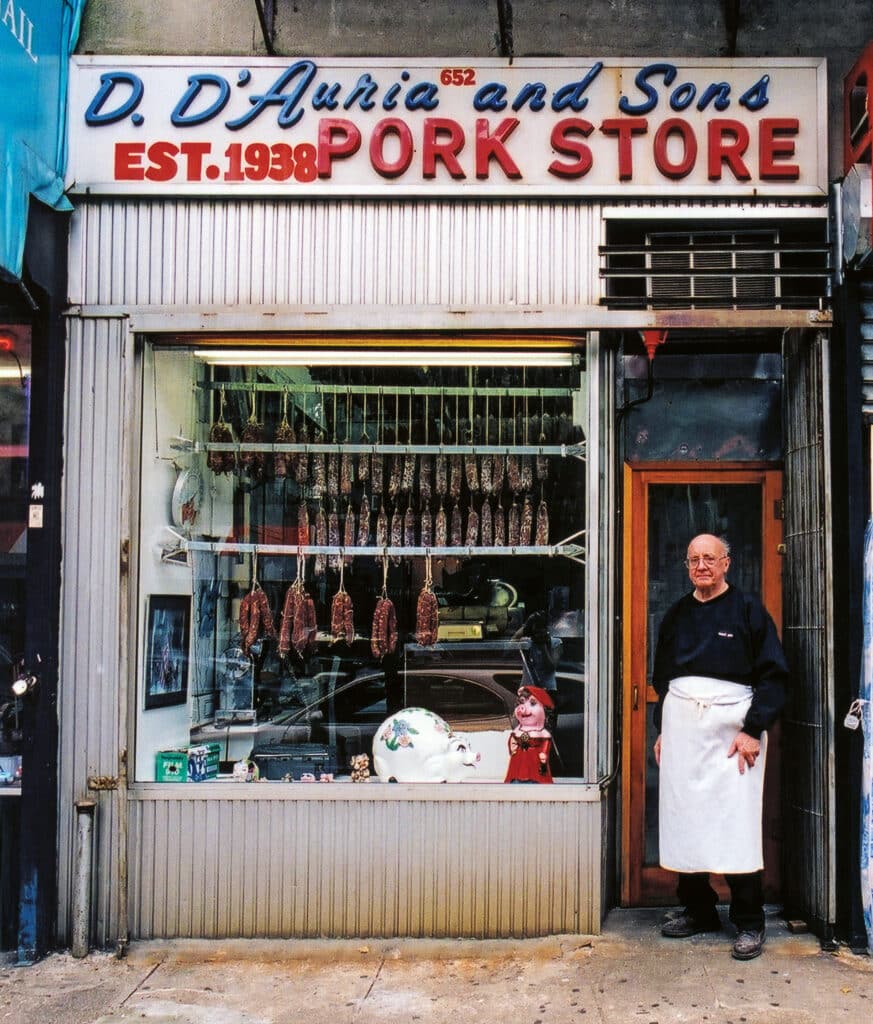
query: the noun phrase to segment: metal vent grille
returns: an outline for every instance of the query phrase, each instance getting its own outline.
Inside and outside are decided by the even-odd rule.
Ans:
[[[823,222],[793,220],[748,225],[715,224],[711,220],[705,224],[617,222],[608,225],[608,244],[600,246],[601,265],[600,276],[606,283],[601,303],[611,308],[642,309],[818,309],[830,294],[830,250]]]
[[[774,231],[757,232],[653,233],[646,236],[647,264],[650,271],[648,288],[653,308],[673,307],[677,305],[733,307],[769,307],[777,303],[778,283],[774,275],[778,258],[774,247],[778,244],[778,233]]]

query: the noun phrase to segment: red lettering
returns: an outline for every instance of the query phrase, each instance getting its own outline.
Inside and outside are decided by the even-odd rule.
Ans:
[[[710,181],[720,181],[722,176],[722,163],[727,164],[738,181],[750,181],[751,175],[742,158],[749,146],[749,132],[743,123],[732,119],[714,119],[708,123],[708,176]]]
[[[563,178],[583,177],[589,170],[594,162],[590,149],[582,140],[571,137],[577,133],[587,138],[594,129],[593,125],[584,119],[569,118],[557,122],[553,127],[550,140],[552,148],[563,155],[576,157],[575,162],[565,163],[555,160],[549,165],[548,170],[553,175]]]
[[[203,158],[211,153],[211,144],[207,142],[182,142],[179,147],[180,153],[187,158],[186,179],[190,181],[201,181],[203,168]]]
[[[462,127],[454,120],[442,118],[425,118],[423,129],[422,162],[424,178],[434,178],[436,174],[436,162],[441,159],[452,178],[463,180],[466,176],[457,159],[457,155],[463,148],[465,139]],[[449,137],[445,142],[437,141],[440,135]]]
[[[687,176],[693,168],[696,162],[698,147],[693,129],[689,123],[680,118],[668,118],[660,125],[655,135],[653,148],[655,165],[659,172],[672,179],[678,180]],[[684,156],[678,163],[673,163],[668,154],[668,144],[671,134],[681,137]]]
[[[496,160],[509,179],[522,179],[522,174],[503,144],[521,122],[515,118],[506,118],[498,126],[493,134],[489,134],[489,124],[486,118],[476,120],[476,179],[487,179],[489,175],[489,164],[492,159]]]
[[[648,129],[648,123],[646,119],[641,117],[606,118],[602,123],[599,129],[606,135],[614,135],[618,137],[618,163],[619,179],[623,181],[632,179],[633,175],[632,146],[632,139],[634,135],[645,134]]]
[[[373,130],[369,146],[370,161],[377,173],[386,178],[395,178],[403,174],[410,166],[414,153],[414,144],[411,131],[403,119],[387,118],[378,122]],[[384,142],[387,135],[394,135],[399,142],[400,149],[398,157],[392,163],[384,158]]]
[[[335,158],[344,159],[354,155],[361,146],[361,133],[354,123],[345,119],[324,118],[319,120],[317,140],[317,157],[316,161],[319,178],[330,178],[332,174],[332,163]]]
[[[114,179],[118,181],[130,181],[143,180],[144,172],[141,159],[145,152],[145,144],[136,142],[130,143],[115,143]]]
[[[779,159],[795,156],[795,138],[785,138],[779,136],[796,136],[799,132],[799,120],[795,118],[762,118],[759,127],[759,175],[764,180],[798,180],[801,175],[798,164],[776,163]]]
[[[180,149],[174,144],[163,140],[152,144],[148,149],[148,157],[152,164],[145,172],[145,177],[152,181],[162,182],[171,180],[176,176],[177,170],[176,158]]]

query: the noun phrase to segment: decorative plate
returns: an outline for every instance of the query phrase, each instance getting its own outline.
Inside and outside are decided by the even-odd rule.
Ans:
[[[173,523],[180,528],[190,527],[194,525],[202,503],[203,493],[203,479],[198,469],[194,468],[180,470],[173,492],[171,507]]]

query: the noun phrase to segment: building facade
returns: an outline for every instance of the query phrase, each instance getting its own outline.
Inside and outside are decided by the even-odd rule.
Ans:
[[[360,36],[344,7],[313,7],[307,33],[291,38],[300,5],[234,11],[193,36],[154,24],[133,43],[133,6],[112,22],[92,3],[71,68],[69,192],[75,205],[70,236],[60,667],[58,941],[70,937],[76,800],[96,800],[91,932],[98,945],[152,937],[419,935],[517,936],[597,931],[610,906],[672,902],[670,882],[659,868],[649,665],[659,616],[685,586],[681,560],[689,537],[704,530],[731,536],[735,583],[761,593],[782,630],[794,687],[776,742],[767,815],[768,894],[827,938],[853,929],[855,899],[841,878],[839,774],[853,770],[837,749],[838,671],[850,668],[834,611],[846,597],[833,571],[855,543],[831,509],[855,470],[833,454],[846,420],[833,408],[834,372],[850,348],[833,311],[832,202],[835,88],[827,43],[799,52],[783,25],[751,36],[718,5],[689,5],[689,26],[717,10],[724,34],[691,29],[680,47],[664,25],[630,16],[619,54],[611,22],[563,25],[555,5],[454,4],[451,14],[394,9],[401,30],[388,38],[372,18]],[[514,691],[531,678],[552,696],[550,785],[508,785]],[[419,739],[400,710],[427,708],[437,734]],[[439,753],[412,766],[403,759],[433,740]],[[467,739],[446,748],[441,722]]]

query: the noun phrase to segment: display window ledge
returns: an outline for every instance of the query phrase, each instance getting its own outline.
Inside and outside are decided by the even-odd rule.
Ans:
[[[373,778],[369,783],[240,782],[222,781],[199,783],[132,783],[128,791],[129,799],[146,801],[165,800],[273,800],[357,801],[364,800],[402,802],[600,802],[604,792],[599,784],[559,780],[547,785],[520,785],[497,783],[385,783]]]

